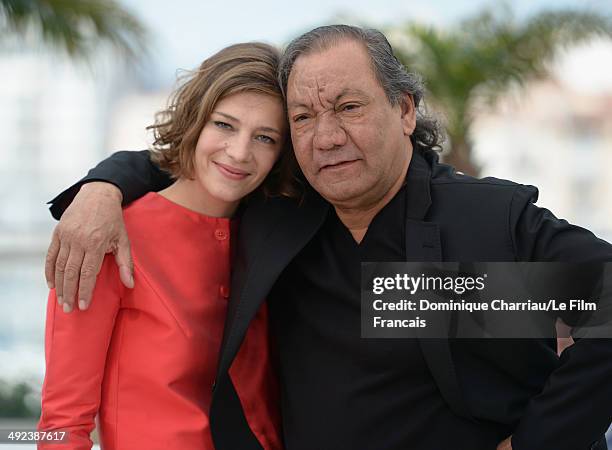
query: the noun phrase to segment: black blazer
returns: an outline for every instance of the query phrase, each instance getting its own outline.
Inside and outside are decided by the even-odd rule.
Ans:
[[[582,339],[557,358],[555,339],[458,340],[418,338],[424,357],[444,399],[455,413],[467,418],[506,427],[513,436],[513,449],[518,450],[558,450],[607,449],[602,437],[612,420],[612,341],[605,339]],[[493,178],[477,179],[455,173],[451,167],[438,163],[436,153],[415,151],[407,175],[406,252],[408,261],[612,261],[612,246],[586,230],[558,219],[547,210],[534,206],[538,193],[536,188]],[[292,200],[251,198],[242,212],[237,258],[233,268],[231,295],[210,416],[212,432],[217,449],[261,449],[248,427],[227,372],[242,342],[250,322],[285,267],[313,237],[323,223],[330,205],[312,189],[308,189],[300,205]],[[150,162],[146,152],[118,152],[90,171],[86,177],[51,201],[51,213],[58,219],[83,183],[96,180],[112,182],[122,190],[126,204],[152,190],[160,190],[170,183],[168,177]],[[533,393],[528,399],[516,396],[513,387],[519,384]]]

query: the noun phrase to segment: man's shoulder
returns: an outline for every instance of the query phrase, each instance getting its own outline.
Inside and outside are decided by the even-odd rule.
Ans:
[[[536,202],[538,197],[538,190],[535,186],[522,184],[509,180],[489,176],[480,178],[467,175],[457,171],[451,166],[437,162],[432,165],[431,187],[433,196],[442,199],[446,198],[456,201],[464,200],[470,202],[482,201],[489,202],[512,202],[515,197],[525,201]]]

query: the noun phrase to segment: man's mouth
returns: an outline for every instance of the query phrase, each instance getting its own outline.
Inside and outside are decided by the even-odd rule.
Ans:
[[[358,161],[356,158],[355,160],[351,160],[341,161],[331,164],[327,164],[322,166],[319,171],[328,170],[333,170],[342,169],[349,166],[354,163]]]

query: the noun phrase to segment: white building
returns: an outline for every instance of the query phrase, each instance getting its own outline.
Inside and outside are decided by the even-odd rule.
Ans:
[[[479,116],[475,128],[476,156],[484,174],[537,186],[540,190],[539,205],[549,208],[558,216],[590,229],[607,240],[612,240],[612,124],[612,92],[593,94],[572,90],[568,85],[552,80],[548,80],[531,84],[519,101],[512,96],[501,102],[496,112]]]
[[[0,366],[0,378],[42,377],[44,365],[43,352],[43,329],[47,290],[44,279],[44,257],[54,223],[45,204],[54,195],[82,176],[85,170],[108,154],[109,126],[117,100],[127,91],[135,89],[137,79],[103,51],[90,62],[73,63],[64,56],[2,41],[6,45],[0,49],[0,151],[0,302],[4,312],[0,316],[0,359],[5,362]]]

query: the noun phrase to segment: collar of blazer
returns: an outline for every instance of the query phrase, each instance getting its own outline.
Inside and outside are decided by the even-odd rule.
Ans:
[[[249,324],[281,273],[291,261],[312,238],[323,224],[330,206],[320,195],[310,188],[299,206],[294,201],[282,198],[250,203],[242,215],[237,254],[232,270],[232,285],[217,377],[219,381],[225,377],[245,335]],[[432,202],[430,189],[432,170],[437,164],[437,154],[430,152],[423,153],[415,151],[411,160],[406,179],[406,261],[441,261],[442,257],[439,228],[437,224],[424,220]],[[472,418],[461,395],[447,339],[431,339],[419,334],[419,341],[423,354],[442,395],[455,413],[467,418]],[[436,324],[443,329],[436,331],[436,335],[444,335],[449,326],[450,314],[444,318],[437,316]]]

